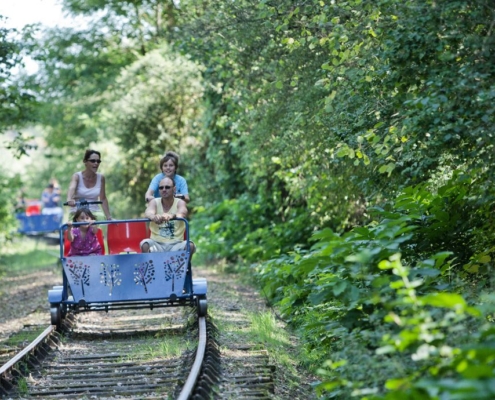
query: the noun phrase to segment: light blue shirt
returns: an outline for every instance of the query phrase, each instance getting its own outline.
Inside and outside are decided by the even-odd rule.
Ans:
[[[188,188],[186,180],[181,176],[176,174],[174,177],[174,181],[176,188],[175,194],[188,195]],[[161,173],[155,176],[151,181],[148,190],[153,190],[155,198],[160,197],[159,189],[158,189],[160,181],[165,178],[165,174]]]

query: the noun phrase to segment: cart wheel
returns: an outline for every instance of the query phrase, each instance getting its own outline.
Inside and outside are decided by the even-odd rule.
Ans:
[[[207,302],[206,298],[201,298],[197,300],[198,315],[199,317],[203,317],[207,315]]]
[[[61,305],[59,304],[52,304],[50,308],[51,324],[57,326],[57,328],[60,328],[62,320],[62,314]]]

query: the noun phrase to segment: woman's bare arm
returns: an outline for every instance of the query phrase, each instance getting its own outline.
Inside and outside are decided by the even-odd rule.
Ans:
[[[72,177],[70,182],[69,187],[67,194],[67,201],[70,206],[75,206],[74,196],[78,185],[79,176],[78,173],[74,173]]]
[[[109,210],[109,206],[108,201],[106,195],[105,181],[105,177],[101,174],[101,181],[100,196],[100,200],[102,203],[102,208],[104,212],[105,216],[107,220],[111,220],[112,218]]]

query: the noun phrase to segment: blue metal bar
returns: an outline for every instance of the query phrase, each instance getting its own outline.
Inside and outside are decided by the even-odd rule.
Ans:
[[[152,221],[147,218],[141,219],[129,219],[119,220],[97,221],[93,222],[93,225],[105,225],[122,223],[144,222],[148,223]],[[68,224],[64,224],[59,228],[60,250],[60,259],[64,258],[64,231],[68,228]],[[190,254],[190,246],[189,225],[188,221],[184,218],[175,218],[171,220],[179,220],[185,222],[186,232],[186,251]],[[74,227],[88,225],[88,223],[84,222],[75,222],[71,225]]]

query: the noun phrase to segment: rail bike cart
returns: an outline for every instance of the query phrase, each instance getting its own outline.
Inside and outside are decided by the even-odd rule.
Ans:
[[[47,235],[54,232],[57,232],[62,224],[63,214],[41,214],[41,202],[37,201],[31,201],[26,208],[25,212],[16,214],[16,218],[19,222],[19,227],[18,232],[27,236],[34,236]]]
[[[94,225],[108,225],[107,240],[108,250],[107,254],[95,256],[78,256],[68,257],[66,234],[67,224],[60,227],[60,257],[63,269],[63,285],[53,287],[48,293],[52,325],[60,326],[68,311],[75,312],[104,311],[122,309],[134,309],[182,306],[196,306],[199,317],[207,314],[207,279],[192,279],[192,272],[188,221],[182,218],[175,218],[184,222],[186,226],[185,238],[187,245],[186,250],[160,253],[141,253],[139,242],[148,236],[147,219],[118,220],[95,222]],[[74,228],[85,223],[73,223]]]

